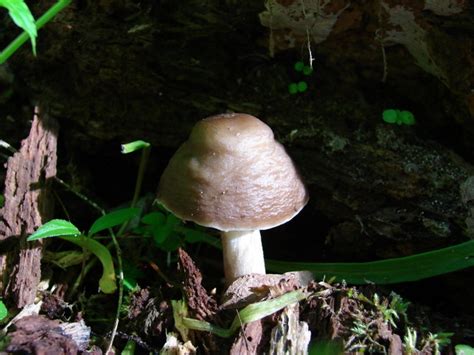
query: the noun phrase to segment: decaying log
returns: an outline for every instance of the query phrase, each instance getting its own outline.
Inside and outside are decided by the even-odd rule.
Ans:
[[[58,124],[56,120],[43,113],[36,107],[31,129],[28,137],[22,141],[21,149],[8,159],[4,193],[5,199],[5,205],[0,211],[0,241],[3,247],[7,239],[15,239],[15,250],[3,250],[2,255],[2,260],[8,257],[9,271],[2,278],[8,277],[8,282],[6,287],[3,291],[5,297],[13,296],[16,305],[20,308],[33,302],[36,294],[36,288],[40,280],[40,269],[42,242],[26,242],[27,236],[35,231],[37,227],[52,217],[52,211],[53,203],[49,188],[51,180],[56,174],[56,156]]]
[[[202,285],[202,277],[201,273],[189,255],[183,249],[178,249],[178,269],[182,275],[182,285],[190,317],[210,322],[221,326],[221,322],[217,314],[218,309],[216,300],[208,294],[206,290]],[[200,351],[213,354],[219,352],[219,347],[214,335],[210,333],[198,332],[191,332],[190,336],[193,344],[200,344]]]
[[[230,350],[229,355],[254,355],[259,353],[259,348],[262,344],[263,336],[263,320],[258,320],[253,322],[243,325],[238,335],[235,339]]]
[[[299,304],[294,304],[285,308],[280,315],[277,325],[272,329],[271,336],[269,354],[275,355],[282,354],[295,354],[302,355],[308,353],[308,348],[311,337],[311,332],[309,331],[307,322],[299,321]]]

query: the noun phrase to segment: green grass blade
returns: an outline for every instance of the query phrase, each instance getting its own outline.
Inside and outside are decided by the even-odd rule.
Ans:
[[[432,251],[405,257],[389,259],[379,261],[356,263],[321,263],[293,262],[270,260],[266,260],[266,266],[269,271],[281,273],[294,270],[307,270],[313,273],[316,279],[320,279],[324,278],[329,279],[333,277],[338,281],[344,280],[350,284],[364,284],[368,283],[383,284],[388,284],[415,281],[455,271],[474,266],[474,241],[469,241],[457,245]]]
[[[185,328],[196,330],[210,332],[220,337],[226,338],[230,337],[243,325],[261,319],[274,313],[294,303],[296,303],[306,298],[308,295],[300,290],[294,290],[273,299],[259,302],[251,304],[240,310],[229,328],[222,328],[214,325],[208,322],[181,316],[177,313],[174,314],[175,318],[175,322],[180,322]],[[176,317],[181,317],[177,319]]]

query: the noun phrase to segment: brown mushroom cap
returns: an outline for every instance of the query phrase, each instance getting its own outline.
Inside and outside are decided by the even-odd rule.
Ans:
[[[158,200],[166,208],[182,219],[192,221],[200,225],[215,228],[223,231],[267,229],[280,225],[293,218],[304,207],[308,200],[308,194],[291,160],[280,143],[275,141],[272,130],[265,123],[250,115],[237,113],[216,115],[199,121],[192,130],[190,137],[178,150],[170,161],[161,178],[158,189]]]

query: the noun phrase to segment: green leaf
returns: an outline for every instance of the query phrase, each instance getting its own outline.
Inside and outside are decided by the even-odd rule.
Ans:
[[[311,75],[313,71],[313,70],[314,69],[309,66],[305,66],[303,69],[303,74],[307,76]]]
[[[38,230],[28,237],[26,241],[31,241],[45,238],[61,236],[69,236],[76,237],[80,235],[81,233],[76,226],[75,226],[70,222],[65,220],[59,219],[54,219],[44,224],[38,228]]]
[[[8,311],[5,305],[1,299],[0,302],[0,321],[7,317],[8,315]]]
[[[315,263],[278,261],[266,260],[267,269],[273,272],[282,273],[297,270],[307,270],[313,273],[316,279],[330,278],[334,277],[339,282],[344,280],[349,284],[391,284],[418,280],[440,275],[474,266],[474,240],[449,247],[404,257],[381,260],[377,261],[356,263]]]
[[[463,344],[459,344],[455,346],[455,354],[458,355],[474,355],[474,348],[471,347],[471,346]]]
[[[288,90],[290,94],[296,94],[298,91],[298,85],[296,83],[292,83],[288,85]]]
[[[294,68],[295,70],[299,72],[299,71],[303,71],[305,66],[304,67],[304,63],[301,61],[299,61],[295,63]]]
[[[185,307],[184,301],[171,301],[173,309],[173,313],[175,324],[179,324],[185,328],[202,331],[209,332],[221,337],[228,338],[232,336],[242,325],[261,319],[274,313],[294,303],[296,303],[306,298],[309,296],[300,290],[294,290],[272,299],[251,304],[242,309],[238,312],[229,328],[223,328],[212,324],[208,322],[186,317],[184,311],[177,309],[180,308],[180,302]]]
[[[5,7],[9,12],[10,16],[16,25],[23,29],[28,35],[31,41],[33,54],[36,55],[36,44],[37,30],[34,19],[26,3],[22,0],[0,0],[0,6]]]
[[[192,243],[206,243],[216,248],[220,249],[222,248],[220,238],[215,237],[203,232],[189,228],[185,227],[179,227],[175,230],[184,234],[185,242]]]
[[[306,82],[302,81],[297,84],[297,90],[300,92],[305,92],[307,90],[308,86]]]
[[[166,218],[164,214],[160,212],[152,212],[142,217],[141,222],[148,225],[163,225],[165,222]]]
[[[123,208],[125,209],[120,209],[109,213],[99,218],[94,222],[89,231],[88,234],[90,236],[104,230],[120,225],[125,222],[136,216],[140,213],[140,208]]]
[[[1,209],[4,205],[5,201],[4,195],[0,194],[0,207]]]
[[[173,232],[176,227],[181,223],[181,220],[172,214],[169,214],[166,219],[166,223],[164,225],[160,226],[154,226],[152,232],[155,242],[159,245],[165,241]]]
[[[382,117],[385,122],[390,123],[392,124],[397,122],[398,118],[398,115],[397,110],[392,109],[388,109],[383,111],[383,117]]]
[[[400,119],[404,124],[409,125],[413,125],[415,124],[415,120],[414,116],[411,112],[407,111],[401,111],[399,115]]]
[[[99,281],[99,286],[102,291],[107,294],[114,293],[117,289],[114,265],[112,257],[109,250],[103,245],[97,241],[89,237],[82,236],[79,238],[73,238],[66,236],[61,236],[60,238],[68,241],[88,250],[92,253],[98,258],[102,265],[103,269],[103,273]]]
[[[150,147],[150,143],[147,142],[142,140],[138,140],[129,143],[123,144],[121,146],[121,152],[124,154],[126,154],[134,152],[138,150],[148,148]]]

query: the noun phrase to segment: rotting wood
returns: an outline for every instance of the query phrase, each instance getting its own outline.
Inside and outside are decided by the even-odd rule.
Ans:
[[[299,304],[294,304],[285,308],[280,314],[276,325],[271,332],[270,348],[268,354],[274,355],[283,354],[295,354],[302,355],[308,353],[308,348],[311,337],[311,332],[309,331],[307,323],[299,320]]]
[[[251,322],[242,326],[238,336],[235,339],[231,347],[229,354],[232,355],[254,355],[259,353],[259,347],[261,346],[263,338],[263,324],[262,320],[256,320],[258,321]]]
[[[36,106],[31,129],[28,137],[22,141],[21,149],[11,157],[6,164],[7,170],[5,182],[5,205],[0,211],[0,241],[3,245],[5,240],[12,238],[16,239],[14,251],[10,249],[3,252],[2,259],[8,255],[9,263],[8,283],[3,291],[4,297],[13,297],[17,307],[21,308],[33,302],[36,294],[36,290],[41,274],[40,268],[41,264],[42,242],[26,242],[27,236],[43,223],[52,217],[53,207],[53,201],[49,191],[51,180],[56,174],[58,125],[56,120],[47,114],[43,114],[41,108]]]
[[[206,290],[202,285],[202,277],[201,273],[189,255],[183,249],[178,249],[178,269],[182,274],[183,290],[186,300],[190,317],[210,322],[217,325],[222,325],[217,313],[218,308],[216,300],[208,294]],[[193,344],[200,344],[200,352],[208,353],[212,354],[219,353],[219,343],[213,334],[198,331],[191,333],[191,339]]]

